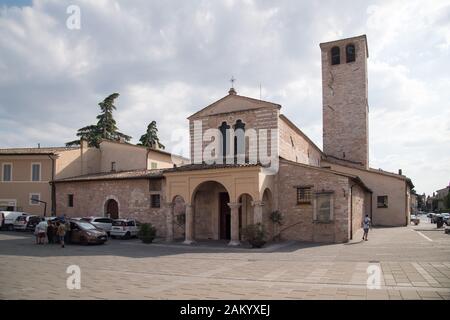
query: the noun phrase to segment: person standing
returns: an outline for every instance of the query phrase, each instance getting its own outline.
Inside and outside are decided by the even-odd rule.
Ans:
[[[366,214],[366,215],[363,221],[363,226],[364,232],[362,240],[368,241],[368,235],[369,229],[371,226],[371,218],[370,220],[369,215]]]
[[[65,228],[65,224],[63,223],[57,222],[57,235],[61,244],[61,247],[64,248],[64,239],[66,231]]]
[[[49,220],[47,228],[47,232],[48,244],[53,244],[54,242],[54,238],[55,228],[52,222],[50,221]]]
[[[70,222],[66,217],[65,219],[65,242],[66,244],[70,244],[71,236],[71,229]]]
[[[47,231],[47,223],[43,217],[42,220],[36,227],[37,235],[38,239],[37,240],[37,244],[44,244]]]

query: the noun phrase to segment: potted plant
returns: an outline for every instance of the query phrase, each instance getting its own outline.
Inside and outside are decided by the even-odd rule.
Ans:
[[[152,243],[156,235],[156,228],[152,226],[153,225],[149,223],[146,223],[142,224],[138,233],[138,237],[142,240],[143,243]]]
[[[258,224],[251,224],[246,226],[243,230],[243,234],[245,238],[250,244],[253,248],[261,248],[266,242],[265,240],[266,236],[266,232],[264,226],[260,223],[256,223]]]

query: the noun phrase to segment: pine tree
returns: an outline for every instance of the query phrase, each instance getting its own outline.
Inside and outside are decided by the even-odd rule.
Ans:
[[[101,112],[97,117],[98,121],[96,125],[90,125],[79,129],[76,135],[81,138],[77,140],[71,141],[66,143],[66,146],[80,145],[80,140],[81,139],[84,139],[88,141],[88,145],[92,147],[99,147],[100,142],[102,139],[113,140],[118,140],[122,139],[128,142],[131,140],[131,137],[122,133],[117,130],[116,122],[113,117],[113,111],[117,109],[114,105],[114,100],[119,97],[119,93],[113,93],[106,98],[101,102],[99,104]]]
[[[141,136],[138,145],[146,146],[146,147],[154,149],[165,149],[164,145],[160,143],[158,136],[158,130],[156,125],[156,121],[152,121],[148,126],[145,134]]]

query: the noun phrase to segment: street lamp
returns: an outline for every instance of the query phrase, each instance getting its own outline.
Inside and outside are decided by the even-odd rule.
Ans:
[[[44,203],[44,218],[46,215],[47,202],[40,200],[31,198],[31,201],[34,202]]]

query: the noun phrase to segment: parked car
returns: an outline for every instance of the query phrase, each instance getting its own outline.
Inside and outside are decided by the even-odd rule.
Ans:
[[[437,213],[434,213],[431,218],[431,223],[437,223],[437,221],[441,218],[441,214]]]
[[[96,227],[96,226],[86,221],[70,219],[70,225],[71,229],[70,234],[70,239],[71,243],[90,244],[104,244],[107,240],[107,235],[105,231]]]
[[[103,230],[107,232],[108,235],[110,235],[111,228],[112,228],[113,221],[114,220],[106,217],[84,217],[80,219],[82,220],[80,221],[85,221],[90,223]]]
[[[20,216],[26,216],[27,214],[23,212],[9,211],[2,211],[4,218],[3,224],[3,228],[9,231],[13,231],[14,229],[14,223],[16,219]]]
[[[110,233],[112,238],[120,237],[124,239],[128,239],[132,237],[136,237],[138,233],[140,227],[140,223],[137,221],[133,219],[115,219],[117,220],[113,220],[111,232]]]
[[[443,213],[441,214],[445,224],[448,225],[449,225],[450,219],[450,213]]]
[[[14,223],[14,230],[30,231],[34,231],[36,225],[41,221],[41,217],[36,215],[24,215],[17,217],[17,218]]]

